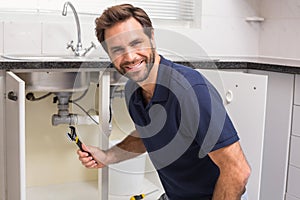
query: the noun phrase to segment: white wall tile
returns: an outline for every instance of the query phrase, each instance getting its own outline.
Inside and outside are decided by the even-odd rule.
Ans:
[[[300,59],[300,41],[299,37],[300,33],[300,26],[299,28],[300,19],[287,19],[285,20],[280,20],[280,24],[281,30],[279,31],[280,37],[279,43],[280,49],[280,55],[285,58]]]
[[[89,20],[89,23],[82,23],[82,38],[83,48],[88,48],[91,46],[91,42],[92,42],[96,45],[96,49],[92,49],[87,55],[87,56],[98,57],[107,57],[107,56],[101,45],[98,40],[96,36],[95,29],[95,25],[94,20],[95,20],[94,18]]]
[[[261,56],[267,56],[283,58],[294,59],[300,59],[300,37],[299,39],[300,29],[299,25],[300,23],[300,0],[261,0],[261,14],[267,19],[262,24],[262,29],[260,35],[260,45],[259,49]]]
[[[299,18],[300,16],[300,0],[262,0],[261,3],[261,12],[265,18],[275,18],[279,19],[284,18]]]
[[[192,33],[188,33],[188,31],[187,31],[183,34],[182,30],[174,29],[165,29],[161,28],[159,29],[155,29],[155,39],[157,48],[159,53],[165,56],[178,56],[185,59],[185,58],[190,57],[207,57],[207,53],[205,52],[203,48],[195,39],[195,37],[198,37],[199,30]]]
[[[260,31],[259,25],[255,24],[250,24],[244,21],[244,19],[239,18],[233,19],[235,18],[209,17],[207,16],[202,19],[202,27],[200,31],[188,30],[185,31],[185,34],[195,41],[206,51],[209,56],[250,56],[258,54],[258,49],[259,29]]]
[[[285,18],[300,18],[300,0],[286,0],[281,2],[282,17]]]
[[[224,56],[229,55],[234,56],[257,55],[258,49],[258,42],[259,26],[256,24],[250,24],[245,22],[245,17],[254,15],[257,11],[257,0],[247,0],[243,1],[235,0],[225,0],[221,2],[216,0],[203,0],[203,15],[201,21],[202,24],[200,29],[196,29],[172,28],[177,34],[181,35],[191,42],[199,46],[210,56],[215,56],[220,55]],[[11,24],[8,19],[6,20],[7,30],[4,36],[9,39],[4,43],[5,53],[20,53],[24,52],[34,54],[38,53],[57,55],[57,54],[72,55],[71,50],[66,50],[66,43],[72,40],[77,44],[77,31],[73,15],[69,14],[67,17],[55,16],[44,18],[41,15],[39,18],[41,25],[40,35],[32,37],[30,33],[25,37],[18,36],[18,31],[14,31],[15,24]],[[89,17],[79,15],[81,27],[83,48],[89,48],[91,40],[98,46],[97,50],[93,50],[90,54],[103,57],[107,56],[101,47],[95,36],[94,25],[95,16]],[[174,36],[171,37],[172,42],[168,44],[159,37],[156,38],[163,48],[189,56],[200,55],[193,48],[187,47],[184,42],[174,45]],[[22,31],[26,30],[29,26],[23,25]],[[27,49],[27,46],[35,46],[34,49]],[[33,41],[29,42],[28,38]]]
[[[28,22],[5,22],[4,25],[4,53],[7,54],[40,54],[41,52],[41,25],[40,23]]]
[[[219,16],[240,17],[257,15],[259,10],[257,0],[242,0],[244,1],[236,0],[225,0],[221,1],[217,0],[202,0],[202,14],[205,15]]]
[[[3,22],[0,21],[0,54],[4,53],[3,52],[3,41],[4,43],[3,39],[4,29]]]
[[[68,43],[73,39],[73,45],[76,46],[78,40],[76,24],[72,21],[73,22],[56,23],[58,22],[46,22],[42,24],[42,53],[49,55],[75,55],[70,49],[66,49]],[[93,49],[86,55],[93,57],[106,57],[105,53],[99,43],[95,35],[95,31],[94,18],[89,20],[84,20],[84,23],[80,23],[81,31],[81,40],[83,48],[89,48],[92,41],[97,47],[97,49]]]
[[[262,24],[261,28],[260,37],[260,49],[259,54],[262,56],[281,57],[280,52],[280,47],[279,42],[281,33],[280,35],[281,28],[280,30],[280,22],[276,20],[272,19],[266,19]]]
[[[67,23],[48,23],[46,22],[42,24],[42,53],[44,54],[59,55],[71,55],[73,54],[71,50],[72,49],[66,49],[68,43],[72,40],[74,41],[74,45],[76,45],[77,41],[77,33],[76,29],[75,24]]]
[[[295,18],[291,19],[286,18],[284,19],[267,19],[263,22],[261,31],[260,36],[260,55],[265,56],[284,58],[296,59],[300,59],[300,41],[299,37],[300,33],[300,26],[299,28],[300,19]]]
[[[31,9],[36,7],[37,5],[37,0],[28,0],[24,1],[18,0],[1,0],[0,8],[3,9],[10,9],[14,10],[19,9]]]
[[[281,2],[285,2],[287,1],[277,0],[261,0],[260,4],[261,14],[263,17],[268,18],[280,18],[278,17],[282,16],[282,9],[283,3]]]

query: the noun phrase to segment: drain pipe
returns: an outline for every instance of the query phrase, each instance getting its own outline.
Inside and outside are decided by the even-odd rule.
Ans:
[[[56,96],[54,100],[54,103],[58,102],[57,106],[58,110],[57,114],[52,115],[52,125],[55,126],[62,124],[75,125],[86,125],[95,124],[95,122],[89,117],[92,117],[95,121],[99,122],[99,116],[97,115],[88,116],[69,113],[69,102],[72,95],[72,92],[58,92],[53,94],[57,95]]]
[[[53,93],[57,96],[54,98],[54,102],[55,104],[58,100],[57,106],[58,110],[58,113],[53,115],[52,118],[52,125],[57,126],[55,125],[64,124],[70,124],[68,125],[74,124],[75,120],[75,116],[74,115],[69,113],[69,101],[71,97],[72,93],[73,92],[56,92],[58,93]]]

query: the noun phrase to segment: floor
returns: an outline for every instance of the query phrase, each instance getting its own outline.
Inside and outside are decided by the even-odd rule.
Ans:
[[[42,200],[40,199],[47,200],[80,200],[84,199],[95,200],[99,200],[98,193],[97,182],[81,182],[77,183],[73,183],[57,185],[53,185],[44,187],[33,187],[27,188],[26,195],[26,200]],[[144,198],[146,200],[157,200],[159,196],[163,193],[162,189],[153,184],[152,182],[145,178],[142,188],[142,193],[147,193],[155,191]],[[130,195],[127,196],[109,195],[109,200],[130,200]],[[131,195],[136,195],[135,193]]]

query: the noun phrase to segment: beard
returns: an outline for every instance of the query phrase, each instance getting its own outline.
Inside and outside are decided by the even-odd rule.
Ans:
[[[142,67],[144,68],[140,70],[135,72],[126,72],[122,65],[126,65],[128,63],[122,63],[120,68],[115,68],[118,72],[129,79],[134,81],[137,82],[141,82],[147,79],[150,73],[150,72],[154,65],[155,59],[155,49],[153,48],[151,48],[151,52],[149,56],[149,57],[144,56],[143,59],[145,63],[145,67]]]
[[[155,54],[153,48],[151,52],[151,53],[147,59],[145,56],[145,62],[146,66],[142,71],[136,72],[128,72],[125,74],[124,75],[128,78],[136,82],[142,82],[147,79],[150,73],[150,72],[154,65],[155,58]]]

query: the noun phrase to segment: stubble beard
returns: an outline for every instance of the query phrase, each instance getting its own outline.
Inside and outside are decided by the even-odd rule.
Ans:
[[[134,72],[127,72],[127,73],[121,68],[122,69],[117,69],[119,72],[120,73],[131,80],[135,82],[141,82],[145,81],[148,77],[154,65],[155,59],[155,50],[152,48],[149,58],[150,59],[145,59],[146,61],[146,65],[145,69],[141,72],[142,71]]]

